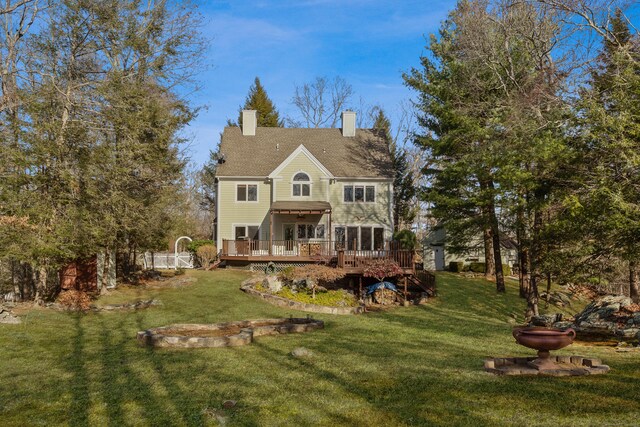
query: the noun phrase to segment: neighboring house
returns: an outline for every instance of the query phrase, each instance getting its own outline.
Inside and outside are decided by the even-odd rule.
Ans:
[[[463,262],[467,263],[476,262],[485,263],[484,242],[480,236],[469,241],[467,245],[469,249],[462,253],[452,253],[447,250],[446,239],[446,232],[444,227],[434,227],[423,241],[423,249],[424,269],[431,270],[441,271],[449,268],[449,262]],[[502,263],[513,268],[517,263],[517,247],[514,241],[508,237],[503,235],[501,238],[501,251]]]
[[[223,260],[240,265],[255,263],[262,265],[268,261],[297,262],[310,262],[322,257],[337,257],[337,250],[356,251],[380,251],[385,249],[392,236],[393,172],[388,145],[383,132],[367,129],[356,129],[356,113],[342,112],[342,127],[338,129],[256,127],[256,111],[246,109],[243,113],[242,127],[226,127],[222,135],[217,173],[217,244]]]

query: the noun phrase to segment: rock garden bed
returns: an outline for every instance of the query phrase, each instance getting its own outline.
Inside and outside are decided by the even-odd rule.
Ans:
[[[257,296],[270,303],[282,307],[297,310],[316,313],[345,315],[348,314],[358,314],[364,312],[364,307],[358,304],[355,296],[343,290],[324,290],[317,292],[316,298],[305,298],[306,300],[296,300],[292,298],[299,298],[304,295],[295,295],[290,288],[274,283],[275,279],[263,276],[259,276],[244,281],[241,286],[241,290],[249,294]],[[313,302],[314,300],[321,301],[329,301],[336,306],[323,305]],[[308,293],[304,290],[300,290],[299,293],[303,292]],[[328,293],[330,298],[325,298]]]
[[[301,333],[324,328],[324,321],[309,318],[287,318],[283,319],[272,319],[250,320],[212,324],[176,324],[137,332],[137,339],[140,344],[155,347],[203,348],[208,347],[221,347],[238,346],[250,344],[255,337],[291,333]]]

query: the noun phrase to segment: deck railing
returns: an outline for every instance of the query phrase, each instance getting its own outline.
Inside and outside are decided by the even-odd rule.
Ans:
[[[343,245],[336,242],[322,241],[307,241],[275,240],[270,242],[265,240],[223,240],[221,256],[230,257],[238,256],[247,257],[269,257],[274,259],[281,258],[289,258],[293,257],[307,259],[320,259],[337,258],[337,266],[341,268],[363,268],[370,260],[390,259],[396,262],[402,269],[414,269],[414,255],[413,251],[394,248],[394,245],[387,245],[387,249],[375,250],[346,250]]]
[[[274,240],[270,242],[265,240],[223,240],[222,256],[244,256],[263,257],[267,256],[278,257],[291,257],[314,258],[319,258],[335,256],[335,250],[331,250],[329,241],[303,241],[281,240]]]
[[[342,250],[338,251],[338,267],[345,268],[364,268],[371,260],[380,260],[389,259],[394,261],[403,269],[414,269],[414,251],[398,249],[392,249],[390,250]]]

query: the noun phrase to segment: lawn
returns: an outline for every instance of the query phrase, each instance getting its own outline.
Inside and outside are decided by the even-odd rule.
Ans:
[[[512,312],[522,316],[524,304],[517,296],[516,285],[510,284],[506,295],[496,295],[491,283],[444,274],[438,275],[439,298],[430,304],[356,316],[316,315],[327,323],[324,331],[261,338],[246,347],[190,350],[140,348],[135,341],[136,331],[177,322],[200,323],[307,314],[279,308],[243,293],[238,288],[246,273],[230,271],[202,272],[188,272],[199,281],[180,288],[144,290],[124,289],[104,298],[101,302],[159,298],[164,305],[134,312],[108,312],[77,315],[36,308],[28,313],[22,325],[0,325],[0,425],[216,425],[220,419],[228,425],[354,425],[358,426],[431,425],[567,425],[637,425],[640,414],[640,353],[617,353],[611,348],[574,345],[559,353],[601,357],[613,370],[606,376],[560,378],[495,377],[482,371],[483,359],[488,356],[532,354],[516,345],[510,333]],[[289,353],[300,345],[313,351],[313,358],[294,358]],[[237,401],[235,408],[222,409],[222,402],[228,399]]]

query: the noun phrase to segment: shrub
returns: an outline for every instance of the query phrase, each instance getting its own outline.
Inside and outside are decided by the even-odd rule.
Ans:
[[[394,241],[399,243],[401,249],[410,250],[414,250],[417,243],[417,239],[415,234],[410,230],[401,230],[394,233],[393,238]]]
[[[212,261],[216,259],[217,255],[217,249],[215,245],[211,244],[205,244],[198,247],[196,251],[196,256],[201,266],[207,269]]]
[[[469,265],[469,271],[476,273],[485,273],[486,269],[486,267],[485,263],[477,262],[471,262]]]
[[[68,290],[61,293],[58,298],[58,303],[63,306],[66,310],[79,311],[86,311],[90,309],[91,299],[87,293],[82,291],[74,290]]]
[[[180,267],[176,269],[174,273],[175,276],[184,275],[185,273],[185,269],[181,267]]]
[[[190,242],[187,246],[187,250],[190,252],[194,255],[196,255],[199,248],[204,245],[213,245],[215,248],[215,242],[212,240],[206,240],[202,239],[204,240],[194,240]]]
[[[512,273],[511,267],[510,266],[506,264],[502,264],[503,271],[503,275],[506,276],[510,276]]]
[[[460,261],[451,261],[449,264],[449,270],[450,272],[459,273],[463,271],[464,267],[464,262]]]
[[[389,259],[381,259],[368,262],[364,268],[363,277],[374,277],[380,282],[384,281],[385,278],[390,277],[394,277],[403,273],[403,271],[400,267],[397,262]]]
[[[278,274],[278,279],[284,282],[289,283],[293,282],[295,279],[295,267],[291,266],[289,266],[285,268]]]
[[[343,290],[330,290],[319,292],[315,295],[307,290],[293,293],[291,289],[283,286],[282,290],[278,291],[275,295],[295,301],[303,303],[309,303],[319,305],[335,307],[353,307],[358,305],[357,299],[351,294]]]

